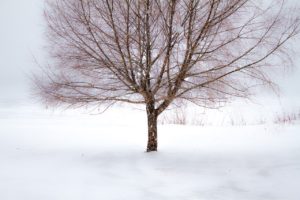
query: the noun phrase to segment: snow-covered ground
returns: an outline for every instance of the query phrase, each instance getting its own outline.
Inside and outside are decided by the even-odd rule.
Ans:
[[[129,109],[113,109],[101,115],[94,115],[84,114],[73,111],[43,111],[39,109],[22,107],[18,108],[2,107],[0,111],[0,200],[7,200],[130,200],[177,200],[300,200],[300,124],[271,124],[236,126],[199,126],[159,125],[159,151],[155,153],[145,153],[146,141],[146,118],[141,111]]]

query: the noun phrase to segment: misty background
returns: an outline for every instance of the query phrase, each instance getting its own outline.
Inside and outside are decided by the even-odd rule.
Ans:
[[[33,96],[31,91],[32,84],[30,80],[31,74],[39,69],[38,63],[43,64],[47,63],[46,56],[46,52],[44,48],[46,41],[44,35],[46,25],[43,18],[44,1],[38,0],[28,0],[24,1],[16,0],[1,0],[0,3],[0,87],[0,107],[15,107],[27,105],[35,105],[39,104],[38,99]],[[295,52],[292,56],[295,64],[294,68],[287,68],[278,72],[278,76],[275,81],[279,86],[280,91],[279,95],[269,90],[261,90],[255,98],[254,103],[271,105],[271,104],[283,109],[288,106],[291,109],[299,109],[300,105],[300,66],[299,49],[300,43],[298,38],[297,42],[292,41],[295,48]],[[288,1],[292,3],[297,1]],[[262,98],[264,100],[256,100]]]

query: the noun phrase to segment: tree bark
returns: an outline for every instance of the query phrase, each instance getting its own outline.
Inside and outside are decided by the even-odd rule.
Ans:
[[[158,115],[154,105],[154,103],[150,103],[146,105],[147,111],[148,129],[148,135],[147,152],[157,151],[157,121]]]

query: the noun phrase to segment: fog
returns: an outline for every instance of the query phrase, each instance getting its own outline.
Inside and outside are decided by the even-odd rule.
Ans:
[[[43,2],[40,0],[29,0],[25,1],[13,0],[0,0],[0,50],[0,102],[5,102],[11,104],[18,104],[22,101],[30,99],[30,75],[37,67],[35,59],[40,60],[42,59],[43,37],[43,32],[44,28],[43,21]]]
[[[44,2],[40,0],[29,0],[25,1],[13,0],[0,0],[0,7],[0,77],[0,105],[10,105],[12,106],[19,105],[25,102],[33,102],[37,101],[31,96],[31,83],[30,78],[32,73],[38,69],[38,63],[45,64],[44,58],[46,53],[43,48],[46,43],[44,35],[45,28],[45,24],[43,20],[43,12]],[[299,54],[299,47],[297,52],[292,56],[295,64],[295,68],[290,68],[278,73],[278,77],[276,81],[280,87],[280,93],[278,102],[283,102],[284,104],[300,102],[300,71],[298,65],[300,63]],[[277,97],[274,93],[264,90],[258,95],[266,96]],[[297,42],[293,44],[296,50],[300,43],[298,39]]]

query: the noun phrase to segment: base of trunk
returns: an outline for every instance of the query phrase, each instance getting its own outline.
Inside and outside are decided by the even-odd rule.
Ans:
[[[157,151],[157,141],[154,137],[153,139],[150,138],[148,142],[147,149],[146,151],[148,152]]]
[[[147,152],[157,151],[157,118],[158,116],[155,109],[154,102],[155,101],[151,101],[152,103],[147,104],[147,110],[148,128],[148,135]]]

